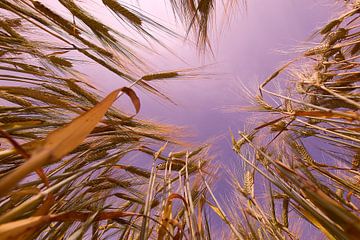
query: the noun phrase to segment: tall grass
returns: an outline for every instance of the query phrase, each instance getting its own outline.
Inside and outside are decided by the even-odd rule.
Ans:
[[[232,213],[231,222],[236,225],[244,239],[303,239],[301,229],[310,223],[316,230],[311,230],[314,237],[320,231],[327,239],[358,239],[360,233],[359,196],[359,152],[360,148],[359,127],[359,55],[359,4],[355,1],[350,1],[344,5],[344,12],[317,31],[316,38],[320,42],[304,52],[301,56],[286,64],[274,73],[259,86],[259,90],[253,102],[257,103],[257,108],[262,114],[262,119],[268,119],[258,123],[254,128],[244,132],[240,131],[233,138],[233,150],[239,156],[240,164],[246,170],[242,177],[234,175],[232,181],[234,188],[234,206],[230,206]]]
[[[210,160],[205,146],[176,152],[181,146],[174,135],[180,135],[175,127],[162,125],[134,118],[140,110],[141,102],[132,87],[138,86],[165,99],[169,99],[150,84],[152,80],[176,78],[184,75],[174,71],[143,75],[142,70],[146,64],[134,49],[147,49],[146,45],[131,37],[128,31],[121,32],[107,25],[86,10],[86,1],[60,0],[61,8],[53,8],[47,1],[17,0],[1,0],[0,5],[0,94],[1,101],[0,118],[1,149],[0,154],[0,239],[146,239],[150,238],[165,239],[197,239],[210,237],[207,217],[202,215],[207,193],[203,179],[209,178],[208,164]],[[156,37],[160,32],[175,37],[179,36],[150,18],[135,6],[114,0],[104,1],[96,2],[112,12],[128,27],[147,39],[161,43]],[[74,57],[100,65],[120,78],[129,81],[130,86],[123,86],[103,98],[92,84],[74,67],[77,61]],[[191,8],[192,22],[184,22],[192,29],[198,29],[204,40],[206,36],[206,24],[194,25],[200,15],[204,22],[202,2],[193,1],[198,10]],[[127,114],[111,106],[115,100],[127,94],[135,109],[135,114]],[[131,160],[136,159],[145,166],[153,166],[148,168],[134,164]],[[172,1],[173,7],[177,9],[177,2]]]

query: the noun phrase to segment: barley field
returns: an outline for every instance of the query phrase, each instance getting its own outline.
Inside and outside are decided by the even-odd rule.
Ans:
[[[341,1],[325,0],[296,2],[277,0],[171,0],[167,1],[83,0],[0,0],[0,239],[160,239],[218,239],[263,240],[308,239],[357,240],[360,235],[360,85],[360,2],[356,0]],[[243,35],[233,35],[240,28]]]

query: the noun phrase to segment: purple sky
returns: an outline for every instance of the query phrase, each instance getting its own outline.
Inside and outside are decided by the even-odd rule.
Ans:
[[[225,113],[220,109],[232,105],[247,105],[241,88],[243,83],[249,88],[255,90],[259,83],[272,73],[282,64],[296,55],[295,51],[300,47],[309,46],[311,34],[330,19],[335,12],[334,1],[326,0],[249,0],[247,12],[233,16],[229,24],[225,24],[222,30],[213,35],[214,58],[208,54],[200,57],[194,46],[180,40],[167,43],[174,53],[183,59],[186,63],[165,50],[160,50],[161,56],[147,53],[148,59],[154,63],[154,69],[166,70],[198,67],[211,64],[202,71],[211,75],[211,77],[196,77],[192,80],[161,82],[159,88],[177,102],[179,106],[173,106],[147,94],[141,94],[142,109],[140,116],[166,123],[189,126],[189,132],[196,134],[190,140],[194,142],[202,142],[215,138],[214,151],[218,156],[217,161],[224,166],[234,166],[236,159],[231,149],[229,135],[229,127],[235,132],[243,129],[250,114],[245,112],[231,113]],[[87,71],[89,75],[96,78],[96,82],[106,93],[124,83],[120,82],[110,73],[96,69]],[[161,19],[165,23],[172,18],[171,12],[165,8],[163,0],[153,0],[151,1],[140,1],[140,5],[146,9],[153,15]],[[217,193],[222,199],[228,193],[227,189],[217,187]],[[183,32],[182,27],[170,25],[177,32]],[[221,12],[218,12],[218,22],[221,26]],[[121,100],[117,103],[121,107],[127,100]],[[217,186],[224,186],[225,182],[221,181]],[[303,228],[303,232],[310,232]]]
[[[165,122],[190,126],[193,132],[197,133],[196,140],[204,141],[220,134],[227,134],[229,126],[235,130],[244,128],[245,113],[224,113],[221,108],[231,105],[246,105],[242,90],[241,82],[251,89],[256,89],[259,83],[274,71],[283,63],[292,58],[296,54],[285,54],[280,52],[293,52],[300,47],[308,45],[307,41],[313,32],[330,18],[336,8],[328,3],[334,1],[294,0],[250,0],[248,4],[247,13],[234,16],[229,24],[222,29],[221,35],[218,31],[212,42],[215,56],[199,56],[195,48],[180,41],[169,43],[170,47],[178,55],[188,63],[185,64],[163,49],[163,56],[150,56],[151,61],[155,62],[158,69],[165,70],[191,68],[211,64],[211,66],[204,68],[204,72],[213,75],[209,77],[196,77],[192,80],[160,82],[158,86],[178,103],[178,107],[164,103],[152,96],[142,96],[143,105],[142,114],[147,117]],[[116,86],[117,81],[109,81],[105,86],[107,90]],[[163,0],[158,0],[159,5],[152,4],[152,12],[163,3]],[[167,15],[162,10],[156,16],[163,17]],[[221,11],[218,15],[220,20]]]
[[[165,41],[173,52],[187,63],[182,61],[177,57],[163,49],[158,49],[162,55],[145,53],[155,70],[168,70],[200,67],[204,65],[211,65],[198,72],[208,73],[211,77],[196,77],[191,80],[162,82],[158,84],[160,90],[168,94],[178,105],[177,107],[163,102],[156,97],[147,95],[142,96],[142,115],[147,117],[165,122],[190,126],[198,134],[196,139],[205,140],[224,131],[231,125],[243,129],[243,114],[225,114],[219,109],[229,105],[244,105],[241,89],[241,82],[251,89],[256,89],[259,83],[286,61],[296,55],[280,53],[280,51],[293,52],[299,47],[306,46],[309,39],[314,30],[331,18],[335,8],[334,1],[324,0],[249,0],[247,13],[236,14],[232,18],[230,24],[222,24],[221,10],[217,14],[218,18],[217,25],[225,25],[220,32],[219,28],[213,38],[212,45],[215,57],[208,55],[200,57],[193,44],[185,43],[181,40],[175,41]],[[172,11],[164,6],[164,0],[153,0],[151,1],[140,1],[140,6],[159,19],[165,24],[177,32],[183,33],[182,27],[166,23],[172,21]],[[107,92],[124,83],[110,73],[96,68],[86,70],[99,87]]]

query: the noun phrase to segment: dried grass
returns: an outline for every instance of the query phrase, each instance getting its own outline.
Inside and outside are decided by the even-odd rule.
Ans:
[[[151,80],[177,78],[186,75],[175,72],[148,74],[139,80],[138,73],[130,71],[131,67],[144,64],[134,52],[138,47],[144,47],[125,33],[121,33],[104,24],[84,9],[80,1],[64,0],[59,1],[67,11],[50,8],[45,1],[19,0],[5,0],[0,2],[0,67],[2,84],[0,88],[0,131],[6,142],[0,151],[0,239],[45,239],[78,238],[103,239],[116,237],[120,239],[149,238],[168,239],[172,237],[179,239],[192,238],[199,234],[204,238],[211,233],[204,226],[209,224],[201,198],[206,197],[206,186],[198,181],[201,172],[206,173],[209,159],[205,146],[182,155],[165,154],[169,149],[180,148],[179,141],[174,139],[176,128],[139,120],[109,106],[117,99],[120,90],[111,94],[104,100],[74,69],[75,61],[67,56],[75,53],[104,67],[133,84],[128,87],[120,88],[122,92],[130,97],[137,114],[140,110],[140,101],[132,88],[136,84],[158,95],[163,95],[150,85]],[[145,37],[156,39],[157,31],[175,35],[137,10],[114,0],[104,0],[103,4],[133,26]],[[130,158],[141,158],[143,167],[134,164]],[[151,159],[154,163],[151,171],[144,164]],[[167,141],[169,146],[160,148]],[[81,26],[77,24],[78,20],[82,22]]]
[[[254,102],[258,103],[257,110],[273,114],[275,119],[261,123],[248,133],[239,132],[239,141],[233,136],[233,149],[245,165],[255,172],[254,184],[249,178],[250,170],[246,171],[243,177],[234,177],[234,192],[238,197],[239,211],[245,209],[243,216],[234,216],[231,220],[233,224],[237,224],[248,239],[263,239],[265,235],[270,239],[302,239],[294,224],[311,224],[329,239],[358,239],[360,223],[358,187],[352,181],[358,178],[357,157],[360,147],[358,134],[360,98],[358,86],[359,80],[358,58],[359,40],[359,11],[356,1],[349,1],[344,8],[346,12],[328,23],[318,31],[317,38],[319,42],[316,46],[304,51],[303,56],[286,64],[273,74],[260,85],[259,93]],[[270,87],[271,83],[279,84],[294,91],[277,91]],[[248,194],[253,183],[256,193],[252,196]],[[243,188],[238,179],[245,179]],[[302,219],[302,223],[297,223],[293,218]],[[262,200],[265,193],[268,205]],[[280,106],[266,99],[275,100]]]

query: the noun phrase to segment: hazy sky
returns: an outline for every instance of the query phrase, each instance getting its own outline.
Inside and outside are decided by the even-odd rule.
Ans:
[[[219,27],[212,38],[213,56],[209,54],[199,56],[193,44],[181,40],[175,41],[164,41],[174,53],[161,49],[157,49],[161,54],[145,53],[155,70],[168,70],[200,67],[206,65],[204,69],[197,72],[206,72],[206,77],[198,76],[191,80],[162,82],[158,85],[161,90],[169,95],[179,104],[175,106],[164,102],[156,97],[141,93],[142,107],[140,117],[144,116],[148,118],[158,120],[162,122],[189,126],[196,137],[191,140],[203,141],[225,133],[224,139],[217,145],[222,147],[227,146],[228,151],[224,156],[231,157],[228,133],[229,128],[234,130],[243,129],[249,113],[224,113],[221,109],[230,105],[246,105],[242,84],[251,89],[256,89],[259,83],[272,73],[283,63],[295,56],[298,49],[311,44],[310,36],[324,23],[328,21],[336,8],[333,0],[249,0],[247,11],[242,13],[235,8],[230,22],[223,24],[222,11],[217,12],[217,26],[223,26],[220,32]],[[183,33],[183,27],[174,24],[172,13],[169,8],[164,6],[165,0],[152,0],[150,1],[140,1],[140,6],[159,21],[167,25],[178,33]],[[94,66],[94,68],[87,67],[86,71],[93,80],[106,92],[125,84],[114,75],[105,70],[100,70]],[[127,102],[125,98],[117,103],[120,107]],[[112,18],[110,13],[106,14],[102,13],[103,17]]]
[[[190,81],[167,82],[159,84],[160,88],[171,96],[179,105],[175,107],[169,104],[165,104],[153,97],[144,97],[142,113],[148,117],[163,120],[167,122],[191,126],[198,134],[198,139],[204,140],[228,130],[228,126],[243,128],[244,114],[225,114],[218,109],[230,105],[244,105],[244,101],[241,83],[253,89],[264,79],[273,72],[284,62],[296,55],[295,51],[301,47],[309,45],[308,41],[311,34],[331,17],[334,7],[328,3],[334,1],[294,0],[250,0],[248,4],[247,13],[233,15],[230,24],[224,25],[221,32],[217,31],[212,42],[214,57],[209,54],[200,57],[194,47],[179,41],[169,43],[170,48],[188,64],[185,64],[164,50],[162,56],[150,55],[150,60],[162,70],[200,67],[202,65],[212,64],[204,69],[204,72],[212,76],[204,77],[199,76]],[[162,18],[167,17],[171,19],[172,15],[163,10],[164,0],[156,0],[147,5],[149,11],[158,17]],[[221,11],[217,12],[218,20],[217,24],[221,26]],[[110,83],[106,88],[113,87]],[[178,27],[178,32],[183,31]],[[139,1],[146,3],[151,1]]]
[[[158,85],[161,90],[169,95],[178,105],[176,106],[166,103],[156,97],[141,93],[142,110],[140,116],[161,121],[167,123],[185,125],[191,127],[191,132],[197,135],[190,140],[201,142],[220,135],[224,135],[223,139],[218,141],[216,145],[226,152],[221,159],[232,158],[228,131],[229,127],[234,130],[243,129],[249,113],[224,113],[221,109],[230,105],[246,105],[242,84],[251,89],[256,89],[259,83],[272,73],[283,63],[295,56],[298,49],[311,44],[310,36],[321,26],[331,18],[335,11],[334,1],[326,0],[249,0],[247,11],[233,15],[230,22],[223,24],[222,10],[217,13],[217,26],[223,26],[220,32],[219,28],[212,37],[213,57],[209,54],[199,56],[193,44],[181,40],[175,41],[165,41],[173,53],[163,49],[157,49],[161,54],[146,53],[151,65],[156,66],[155,70],[168,70],[200,67],[204,65],[208,65],[201,72],[205,72],[207,77],[198,76],[191,80],[162,82]],[[178,33],[183,33],[183,27],[174,24],[172,12],[164,4],[165,0],[153,0],[149,1],[139,1],[142,8]],[[105,92],[125,84],[112,74],[94,67],[85,70]],[[126,99],[117,103],[120,107],[126,104]],[[241,12],[234,8],[233,13]],[[103,12],[102,16],[107,17]],[[109,20],[111,16],[109,12]]]
[[[207,114],[218,114],[209,110],[232,104],[238,104],[242,99],[238,90],[241,86],[240,81],[250,88],[256,88],[258,83],[264,79],[284,62],[294,56],[294,51],[300,47],[309,46],[308,40],[313,32],[330,18],[335,7],[329,3],[335,1],[315,0],[249,0],[247,12],[239,14],[236,8],[229,24],[223,24],[222,10],[217,12],[217,24],[218,28],[212,39],[212,44],[214,55],[199,56],[193,44],[181,40],[175,41],[164,40],[173,53],[163,49],[157,49],[161,54],[146,53],[150,63],[154,66],[154,70],[165,70],[202,67],[200,66],[212,64],[200,72],[208,73],[207,77],[195,77],[192,81],[164,82],[160,83],[159,87],[171,96],[179,104],[178,108],[164,103],[153,97],[144,97],[142,113],[149,117],[167,120],[173,123],[192,124],[204,137],[209,136],[200,128],[204,127],[203,120],[216,121],[207,118]],[[169,24],[169,22],[174,23],[171,10],[164,5],[169,1],[159,0],[150,1],[131,1],[135,3],[140,2],[140,7],[145,9],[159,21],[169,26],[178,33],[183,33],[183,29],[180,25]],[[110,73],[95,68],[86,70],[106,92],[119,85],[119,80]],[[108,15],[110,20],[111,14],[102,14],[102,19]],[[218,26],[223,26],[220,31]],[[280,53],[285,51],[289,54]]]

